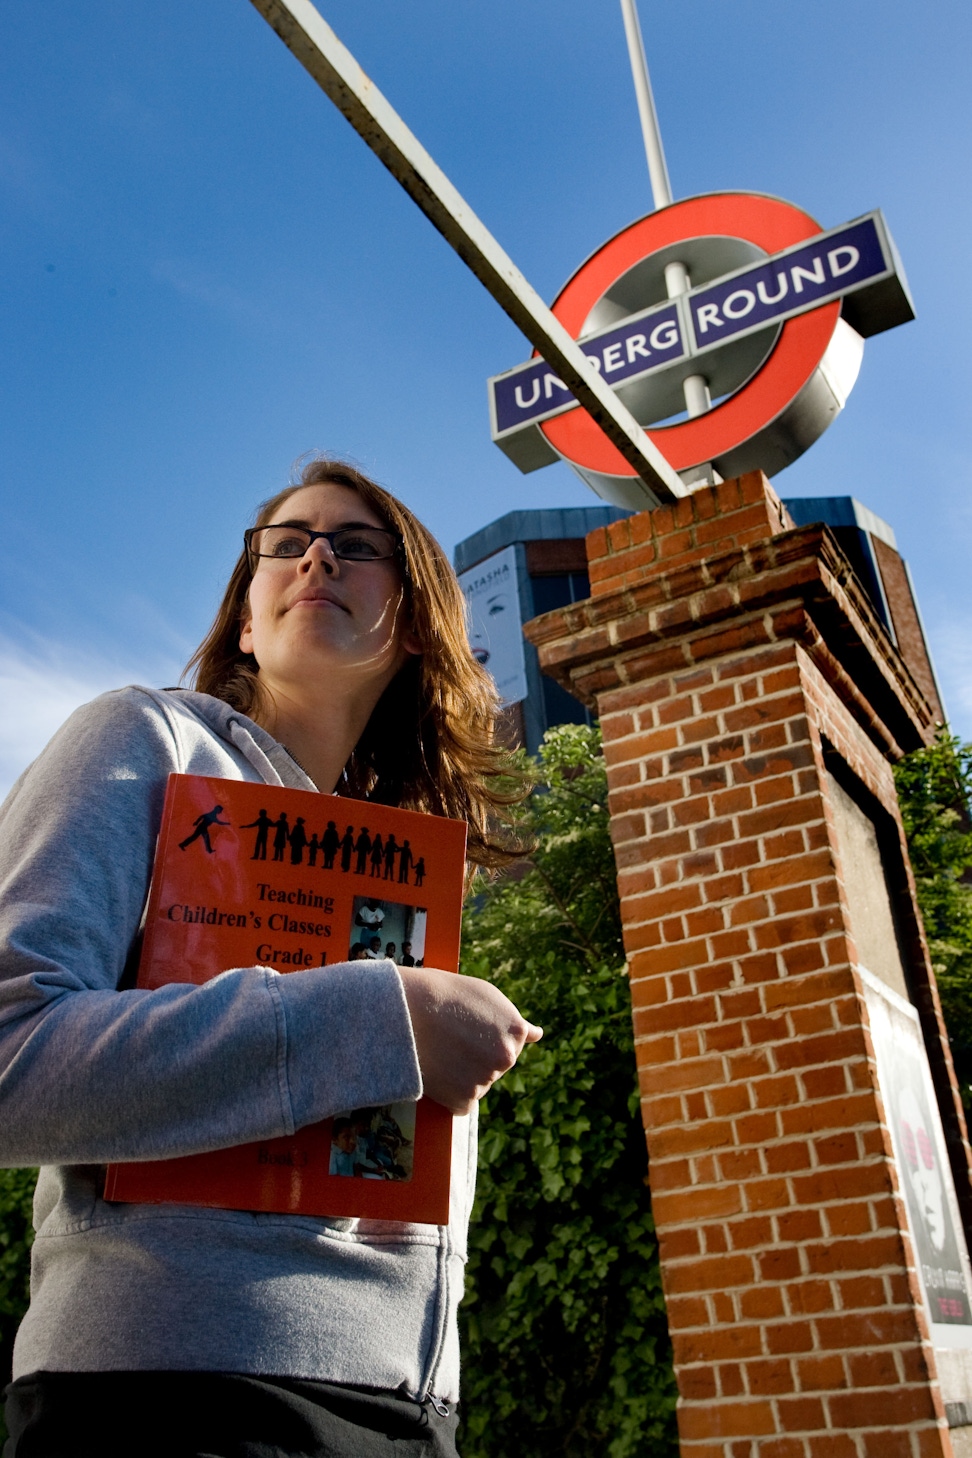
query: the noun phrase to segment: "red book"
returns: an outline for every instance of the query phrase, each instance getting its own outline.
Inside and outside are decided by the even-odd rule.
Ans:
[[[287,974],[378,954],[404,965],[422,964],[454,972],[458,966],[467,830],[463,822],[312,792],[216,778],[173,774],[169,776],[136,986],[151,989],[172,982],[202,983],[228,969],[261,964]],[[109,1165],[104,1198],[133,1203],[172,1203],[331,1217],[355,1216],[443,1224],[448,1220],[452,1118],[443,1107],[424,1097],[420,1102],[347,1110],[287,1137],[174,1159]]]

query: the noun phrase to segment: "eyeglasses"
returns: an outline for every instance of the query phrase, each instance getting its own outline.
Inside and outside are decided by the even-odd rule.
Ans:
[[[243,534],[251,573],[256,569],[257,559],[300,560],[315,540],[324,538],[329,544],[333,555],[340,560],[358,562],[372,562],[392,559],[400,554],[402,539],[399,534],[381,528],[365,527],[348,527],[329,532],[314,531],[306,528],[284,525],[250,528]]]

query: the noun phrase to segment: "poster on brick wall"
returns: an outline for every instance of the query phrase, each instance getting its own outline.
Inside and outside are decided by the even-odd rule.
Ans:
[[[972,1275],[940,1117],[916,1008],[862,967],[862,975],[881,1090],[891,1134],[901,1191],[904,1197],[917,1266],[936,1346],[972,1346]]]

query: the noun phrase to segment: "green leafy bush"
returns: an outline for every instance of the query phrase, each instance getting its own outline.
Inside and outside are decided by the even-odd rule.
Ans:
[[[972,797],[972,746],[943,731],[931,746],[906,756],[894,770],[919,903],[966,1112],[972,1111],[972,864],[972,822],[968,811]]]
[[[538,844],[521,875],[478,886],[464,925],[463,972],[491,977],[546,1035],[483,1101],[478,1201],[472,1227],[467,1293],[463,1306],[463,1458],[517,1458],[664,1455],[677,1453],[674,1413],[676,1396],[647,1183],[647,1162],[637,1096],[629,991],[624,965],[615,871],[608,831],[606,780],[596,730],[566,725],[547,734],[522,827]]]
[[[33,1237],[31,1209],[37,1170],[0,1170],[0,1392],[9,1380],[14,1335],[28,1304],[29,1272],[29,1252]],[[6,1437],[2,1413],[0,1408],[0,1446]]]

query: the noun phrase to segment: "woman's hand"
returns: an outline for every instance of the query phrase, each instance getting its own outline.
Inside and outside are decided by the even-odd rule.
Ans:
[[[402,967],[398,968],[404,987],[426,1094],[457,1115],[467,1115],[497,1079],[513,1067],[524,1046],[542,1038],[542,1029],[527,1022],[508,998],[493,985],[481,979],[431,969]]]

